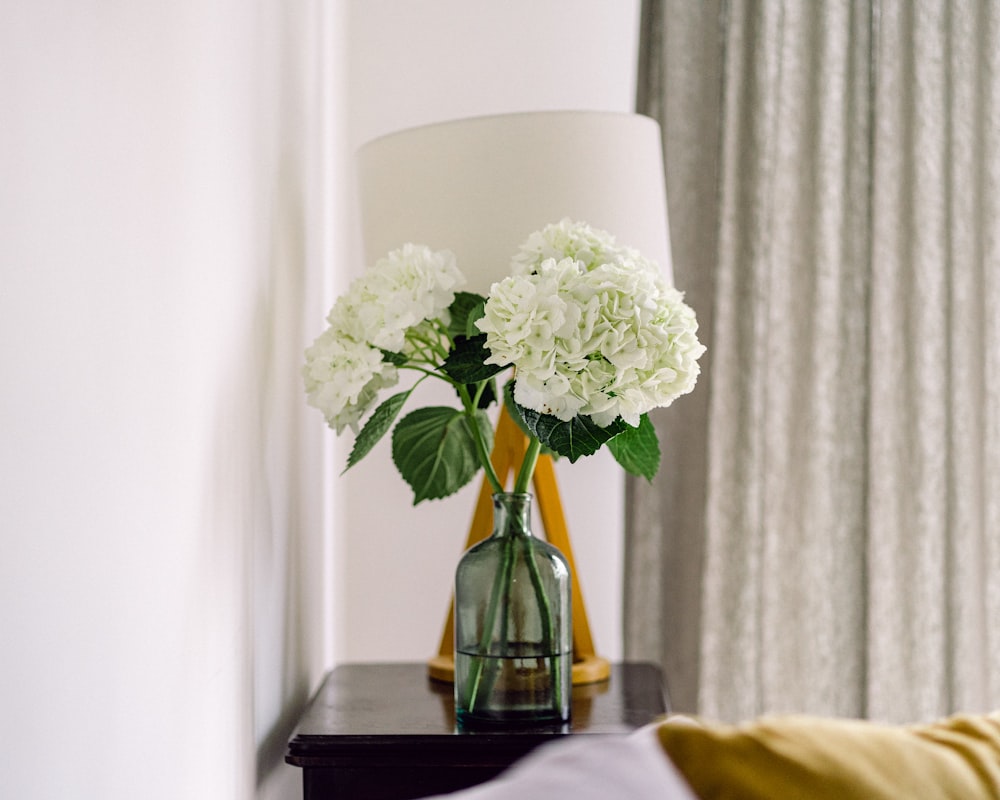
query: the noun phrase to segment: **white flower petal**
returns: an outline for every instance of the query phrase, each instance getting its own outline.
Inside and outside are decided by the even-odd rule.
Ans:
[[[693,389],[698,373],[697,359],[705,350],[696,338],[697,324],[693,310],[684,304],[682,294],[664,282],[657,267],[634,250],[616,246],[611,236],[566,219],[530,236],[514,259],[515,275],[493,286],[478,328],[486,334],[491,363],[516,365],[515,399],[522,406],[566,420],[582,413],[604,427],[619,417],[636,426],[641,415],[657,407],[669,405],[676,397]]]

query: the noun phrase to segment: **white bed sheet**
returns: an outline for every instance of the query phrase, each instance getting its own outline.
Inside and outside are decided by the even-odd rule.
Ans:
[[[662,750],[656,735],[656,724],[651,724],[626,737],[574,737],[541,747],[493,780],[475,787],[446,795],[439,795],[430,800],[603,800],[698,800]]]

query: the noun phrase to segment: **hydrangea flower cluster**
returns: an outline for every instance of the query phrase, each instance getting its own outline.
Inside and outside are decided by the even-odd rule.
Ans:
[[[347,293],[339,298],[328,316],[328,321],[332,327],[353,339],[390,352],[408,353],[412,351],[412,343],[406,340],[407,331],[427,320],[439,320],[447,324],[449,307],[454,299],[455,292],[465,281],[450,251],[434,251],[423,245],[407,244],[378,261],[371,270],[351,284]]]
[[[561,260],[569,257],[578,262],[588,271],[599,265],[623,258],[642,259],[637,250],[617,245],[614,237],[609,233],[565,218],[558,222],[548,225],[540,231],[533,232],[521,246],[512,259],[512,275],[523,275],[535,272],[543,262],[549,259]]]
[[[384,361],[381,351],[362,342],[357,342],[333,328],[327,328],[305,352],[306,362],[303,371],[308,404],[320,410],[324,415],[328,424],[339,435],[347,426],[357,431],[358,423],[377,398],[379,390],[393,386],[399,381],[396,366]]]
[[[642,415],[692,390],[699,374],[697,360],[705,349],[696,338],[697,322],[693,310],[683,302],[683,295],[664,281],[656,266],[631,249],[617,248],[611,235],[565,220],[532,235],[515,258],[515,274],[494,285],[477,326],[486,336],[486,346],[491,354],[485,363],[516,366],[514,400],[521,406],[568,421],[579,415],[587,415],[598,425],[605,428],[620,417],[635,428]]]
[[[339,434],[348,426],[356,432],[358,424],[375,401],[380,390],[398,383],[398,369],[384,356],[384,352],[404,354],[412,361],[434,365],[440,360],[434,350],[435,345],[447,348],[446,336],[441,332],[441,325],[448,325],[448,309],[464,280],[450,251],[433,251],[425,246],[408,244],[389,254],[351,284],[347,292],[338,299],[327,317],[329,326],[306,351],[306,361],[303,371],[308,403],[322,411],[329,425]]]
[[[656,432],[646,413],[692,390],[699,373],[697,360],[705,349],[698,341],[695,315],[680,293],[665,282],[659,268],[635,250],[618,245],[611,234],[565,219],[531,235],[513,257],[510,276],[492,286],[488,297],[461,290],[464,280],[451,253],[409,243],[378,261],[338,299],[327,317],[329,326],[307,350],[303,374],[309,404],[319,409],[339,435],[348,426],[357,433],[347,468],[359,462],[391,430],[393,463],[414,491],[414,503],[451,495],[471,480],[481,468],[494,493],[505,491],[505,482],[492,466],[493,426],[486,409],[499,399],[529,438],[514,484],[514,492],[528,492],[536,461],[544,448],[573,462],[606,446],[628,472],[652,480],[661,462]],[[401,415],[416,386],[431,377],[448,383],[462,406],[430,406]],[[382,390],[396,385],[403,370],[413,370],[416,382],[379,401]],[[495,377],[514,366],[513,379],[500,391]]]

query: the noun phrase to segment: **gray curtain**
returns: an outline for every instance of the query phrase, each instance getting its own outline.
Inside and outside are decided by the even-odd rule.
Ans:
[[[719,0],[648,0],[644,5],[638,107],[662,124],[675,278],[698,313],[709,352],[697,391],[656,416],[666,457],[655,485],[630,480],[627,535],[626,656],[663,662],[675,707],[723,719],[740,719],[766,712],[795,711],[904,721],[1000,706],[1000,385],[1000,21],[1000,4],[979,0]]]

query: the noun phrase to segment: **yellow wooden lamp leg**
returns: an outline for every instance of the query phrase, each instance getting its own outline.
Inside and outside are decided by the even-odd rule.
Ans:
[[[538,460],[534,475],[534,490],[546,539],[562,552],[570,566],[572,586],[573,659],[572,675],[574,684],[587,684],[606,680],[610,675],[610,663],[595,653],[589,623],[579,582],[552,461],[549,456],[541,455]],[[502,407],[497,429],[491,461],[500,480],[505,483],[509,474],[519,466],[527,447],[527,438]],[[437,655],[428,662],[429,675],[436,680],[454,682],[454,599],[452,599]],[[493,507],[491,486],[484,477],[466,543],[466,549],[492,534]]]

